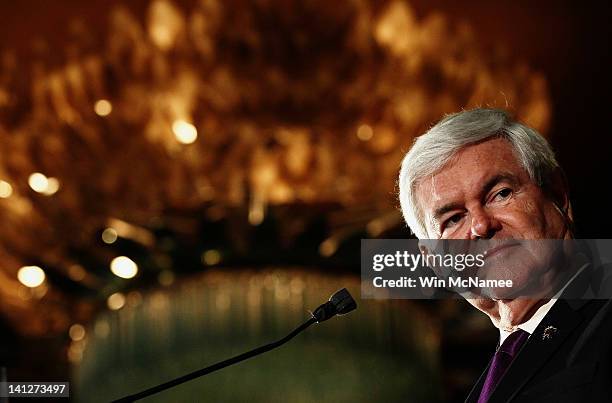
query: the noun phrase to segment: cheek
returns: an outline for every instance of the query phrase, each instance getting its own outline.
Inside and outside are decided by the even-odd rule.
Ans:
[[[517,237],[522,238],[540,238],[544,230],[546,218],[544,212],[539,207],[539,203],[531,199],[527,200],[517,200],[506,208],[498,217],[501,221],[503,226],[506,226],[508,230],[512,230],[517,232]]]
[[[550,202],[545,200],[539,201],[528,200],[516,205],[512,212],[504,217],[504,223],[509,229],[514,231],[519,238],[526,239],[554,239],[559,238],[565,224],[560,214]]]
[[[564,228],[566,228],[566,224],[564,218],[558,210],[551,204],[550,208],[546,209],[546,217],[547,229],[546,233],[548,238],[561,238]]]
[[[536,206],[536,203],[532,200],[528,200],[523,202],[523,210],[527,215],[534,216],[538,214],[538,210]]]
[[[538,233],[544,230],[546,219],[545,214],[540,207],[540,203],[533,200],[528,200],[523,203],[523,212],[522,217],[523,225],[527,228],[529,228]]]

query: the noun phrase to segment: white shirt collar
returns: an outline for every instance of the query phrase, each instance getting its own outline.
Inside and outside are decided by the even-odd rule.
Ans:
[[[587,263],[582,265],[579,269],[558,293],[547,302],[538,308],[534,314],[526,321],[518,325],[517,328],[526,331],[529,335],[533,334],[535,330],[556,302],[559,297],[569,285],[590,263]],[[512,332],[500,328],[500,346]]]

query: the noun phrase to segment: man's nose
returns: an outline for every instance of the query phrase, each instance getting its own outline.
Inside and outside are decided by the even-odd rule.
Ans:
[[[492,237],[499,228],[499,224],[497,220],[492,216],[482,209],[479,209],[471,213],[472,217],[470,231],[470,239],[474,240],[483,238],[487,239]]]

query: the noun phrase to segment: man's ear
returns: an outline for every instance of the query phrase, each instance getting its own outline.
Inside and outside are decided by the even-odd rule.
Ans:
[[[555,205],[566,218],[571,222],[573,221],[573,214],[569,194],[569,185],[564,171],[558,166],[552,173],[548,182],[546,191]]]

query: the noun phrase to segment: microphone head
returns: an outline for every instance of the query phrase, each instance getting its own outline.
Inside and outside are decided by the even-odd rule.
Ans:
[[[337,315],[343,315],[357,308],[357,304],[356,303],[346,288],[343,288],[332,295],[328,301],[320,306],[313,312],[312,316],[316,319],[317,323],[327,320]]]
[[[348,313],[356,309],[357,305],[355,301],[352,297],[347,289],[343,288],[332,295],[329,300],[336,308],[336,315],[343,315]]]

